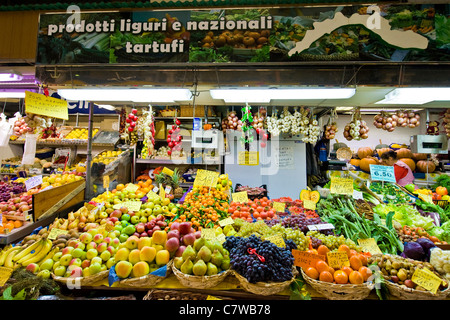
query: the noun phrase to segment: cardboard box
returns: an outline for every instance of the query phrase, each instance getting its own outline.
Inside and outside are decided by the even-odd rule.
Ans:
[[[166,126],[164,121],[156,121],[155,124],[155,139],[166,139]]]

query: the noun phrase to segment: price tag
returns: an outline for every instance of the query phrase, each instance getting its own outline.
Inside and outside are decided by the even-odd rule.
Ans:
[[[172,189],[172,187],[170,186],[166,186],[164,190],[167,195],[168,192],[169,194]]]
[[[11,275],[14,269],[13,268],[1,267],[0,268],[0,287],[4,286],[6,282],[7,282]]]
[[[142,203],[141,201],[127,201],[122,203],[122,206],[125,206],[130,211],[136,212],[140,210]]]
[[[248,201],[248,196],[247,191],[241,191],[243,192],[238,192],[232,193],[232,200],[233,202],[242,203],[247,203]]]
[[[368,238],[366,239],[358,239],[358,244],[362,247],[363,251],[366,251],[372,254],[377,254],[382,253],[376,242],[374,238]]]
[[[131,183],[130,182],[124,190],[129,192],[134,193],[139,189],[139,186]]]
[[[303,207],[306,209],[312,210],[316,210],[316,203],[314,201],[310,200],[303,200]]]
[[[69,232],[66,230],[64,230],[56,228],[52,228],[49,233],[48,235],[48,239],[53,240],[55,240],[58,236],[58,235],[62,234],[66,234]]]
[[[286,246],[285,242],[283,238],[280,234],[276,234],[268,237],[265,237],[265,240],[267,240],[275,244],[279,247],[283,247],[282,248],[286,247]]]
[[[330,223],[325,223],[321,224],[309,225],[307,226],[310,231],[318,231],[323,230],[334,229],[334,225]]]
[[[371,179],[374,181],[380,181],[391,182],[396,183],[396,180],[393,166],[373,165],[371,163],[370,167]]]
[[[317,261],[321,260],[325,261],[325,256],[311,253],[305,251],[301,251],[293,248],[292,252],[294,259],[294,265],[302,268],[305,269],[309,267],[315,267]]]
[[[223,219],[218,222],[221,227],[223,227],[227,225],[233,224],[234,223],[234,219],[230,217]]]
[[[226,238],[225,234],[222,233],[216,237],[215,240],[218,241],[221,245],[224,241],[225,243]]]
[[[350,263],[346,252],[342,251],[337,251],[333,252],[328,252],[327,255],[328,265],[333,268],[335,269],[339,269],[343,266],[350,266]]]
[[[193,184],[195,186],[202,186],[213,187],[217,184],[217,180],[219,175],[219,172],[211,171],[202,169],[198,169],[196,175],[196,177]]]
[[[156,193],[152,190],[151,190],[147,193],[147,197],[149,198],[153,198],[158,196],[157,193]]]
[[[353,195],[353,179],[350,178],[332,177],[331,178],[330,193],[336,194]]]
[[[25,182],[26,189],[27,191],[36,187],[42,184],[43,180],[42,179],[42,175],[37,175],[39,176],[34,176],[27,179]]]
[[[201,237],[205,238],[206,239],[212,239],[216,238],[215,231],[215,229],[213,228],[203,228],[201,231]]]
[[[417,268],[412,276],[411,280],[418,285],[435,294],[437,291],[442,281],[441,279],[428,269],[426,268]]]
[[[174,172],[174,171],[171,170],[166,167],[164,167],[162,171],[164,173],[172,177]]]
[[[358,199],[363,199],[363,192],[355,190],[353,192],[353,199],[357,200]]]
[[[159,187],[155,186],[152,190],[155,194],[159,191]]]
[[[244,165],[255,166],[259,165],[259,152],[257,151],[240,151],[238,154],[238,165]]]
[[[105,175],[104,177],[103,175],[103,188],[105,189],[109,189],[110,179],[109,175]]]
[[[280,202],[273,202],[273,209],[277,212],[284,212],[285,210],[286,203]]]

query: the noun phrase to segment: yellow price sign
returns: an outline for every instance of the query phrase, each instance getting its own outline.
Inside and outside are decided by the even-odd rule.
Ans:
[[[55,240],[58,236],[58,235],[62,234],[66,234],[69,232],[66,230],[56,228],[52,228],[49,233],[48,235],[48,239],[53,240]]]
[[[212,187],[216,186],[219,174],[219,172],[211,171],[210,170],[198,169],[196,175],[196,177],[193,184],[195,186],[201,186]]]
[[[202,237],[206,239],[212,239],[216,238],[215,229],[213,228],[203,228],[201,231],[201,237]]]
[[[335,269],[339,269],[344,266],[350,266],[350,264],[347,253],[343,251],[337,251],[333,252],[328,252],[327,254],[327,258],[329,266]]]
[[[374,238],[369,238],[365,239],[358,239],[358,244],[362,247],[363,251],[366,251],[372,254],[378,254],[382,253],[382,252],[378,246]]]
[[[314,201],[310,200],[303,200],[303,207],[306,209],[312,210],[316,210],[316,203]]]
[[[147,193],[147,197],[150,198],[156,197],[159,195],[156,193],[152,190],[151,190]]]
[[[226,238],[225,234],[222,233],[220,234],[216,237],[215,236],[215,240],[219,242],[221,245],[224,241],[225,243]]]
[[[128,201],[122,202],[113,206],[113,209],[120,209],[121,207],[125,207],[130,211],[136,212],[140,210],[142,203],[141,201],[133,201],[132,200]]]
[[[431,271],[427,268],[423,267],[425,268],[417,268],[412,276],[411,280],[418,285],[435,294],[439,288],[442,282],[442,279],[441,279]]]
[[[238,154],[238,165],[244,165],[255,166],[259,165],[259,152],[257,151],[240,151]]]
[[[279,247],[283,247],[282,248],[286,247],[286,246],[285,242],[283,238],[280,234],[276,234],[268,237],[265,237],[265,240],[267,240],[275,244]]]
[[[283,212],[285,211],[286,203],[280,202],[273,202],[273,209],[277,212]]]
[[[230,217],[223,219],[219,221],[219,225],[222,227],[223,227],[227,225],[233,224],[234,223],[234,219]]]
[[[129,183],[124,190],[129,192],[134,193],[139,189],[139,186],[135,184]]]
[[[330,193],[334,194],[338,194],[349,195],[353,196],[353,179],[350,178],[332,177],[331,178]]]
[[[108,189],[109,187],[110,181],[110,177],[108,175],[104,175],[106,176],[103,176],[103,185],[104,189]]]
[[[26,113],[28,113],[46,116],[53,118],[68,120],[68,102],[64,100],[28,91],[25,91],[25,109]]]
[[[12,268],[4,267],[0,267],[0,287],[4,286],[6,282],[7,282],[11,275],[14,269]]]
[[[232,193],[232,200],[233,202],[242,203],[247,203],[248,201],[248,195],[247,191],[240,191],[242,192],[238,192]]]

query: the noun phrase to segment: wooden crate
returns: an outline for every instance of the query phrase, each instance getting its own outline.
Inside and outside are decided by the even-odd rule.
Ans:
[[[194,113],[194,107],[189,105],[183,105],[181,106],[180,107],[180,111],[179,116],[182,117],[203,117],[205,116],[204,107],[203,105],[199,105],[195,107],[195,116]],[[207,107],[208,116],[215,116],[211,107]]]
[[[33,194],[33,205],[34,221],[47,217],[83,201],[85,196],[85,180],[81,180],[70,183]]]

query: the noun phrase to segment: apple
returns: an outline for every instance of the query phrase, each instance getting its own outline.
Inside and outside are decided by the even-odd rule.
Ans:
[[[79,258],[74,258],[70,261],[69,266],[73,265],[77,266],[81,266],[82,260]]]
[[[110,236],[108,236],[104,238],[103,241],[104,243],[109,244],[111,243],[112,239]]]
[[[91,264],[95,263],[99,263],[100,265],[104,262],[103,261],[100,256],[95,256],[97,257],[93,257],[91,260]]]
[[[54,276],[58,276],[60,277],[64,276],[64,275],[66,271],[66,267],[62,265],[60,265],[54,269],[53,272],[56,275]]]
[[[115,266],[115,270],[118,277],[124,279],[122,278],[127,278],[131,273],[133,266],[129,261],[119,261]]]
[[[61,266],[68,266],[73,257],[71,254],[64,254],[66,255],[62,255],[59,261]]]
[[[177,257],[181,257],[183,253],[186,248],[186,246],[182,245],[181,244],[177,250],[176,250],[174,255]]]
[[[104,238],[102,234],[99,233],[97,234],[93,237],[93,241],[97,244],[99,244],[103,241],[103,237]]]
[[[70,254],[74,249],[74,247],[70,246],[66,246],[68,247],[63,248],[61,252],[62,252],[62,255]]]
[[[96,234],[98,234],[98,229],[96,227],[92,227],[92,224],[90,229],[89,227],[89,230],[87,232],[91,234],[93,238],[94,237],[95,237]]]
[[[83,269],[79,266],[75,266],[75,267],[71,269],[70,273],[70,277],[81,277],[83,273]]]
[[[180,239],[178,238],[180,238],[180,234],[178,229],[174,229],[170,230],[167,234],[167,239],[169,239],[173,237]]]
[[[101,271],[101,264],[97,262],[93,263],[91,263],[89,267],[89,272],[92,276],[93,275]]]
[[[98,251],[96,249],[92,248],[90,249],[88,249],[86,253],[86,258],[90,260],[98,255]]]
[[[101,253],[107,250],[108,246],[108,244],[104,242],[103,242],[99,244],[98,244],[97,248],[96,248],[99,254],[100,253]]]
[[[111,258],[111,254],[112,255],[110,251],[106,250],[104,251],[100,254],[100,259],[101,257],[102,261],[106,262],[107,261]]]
[[[130,218],[130,222],[135,225],[139,223],[140,221],[140,217],[136,215],[134,215]]]
[[[92,241],[88,244],[87,244],[85,249],[88,250],[92,249],[96,249],[97,248],[97,244],[94,242]]]
[[[127,234],[123,233],[121,233],[119,237],[119,239],[121,243],[125,243],[127,239],[129,236]]]
[[[115,265],[115,261],[114,257],[109,258],[106,262],[106,264],[105,262],[107,268],[110,269]]]
[[[53,259],[50,258],[46,259],[42,264],[41,262],[40,269],[43,270],[52,270],[53,266],[55,262],[54,263]]]
[[[87,260],[83,260],[80,267],[84,269],[88,267],[89,267],[89,266],[91,262],[92,261],[85,259]]]
[[[140,222],[136,225],[136,232],[141,233],[145,231],[145,227],[144,223]]]
[[[86,232],[83,232],[80,236],[80,238],[78,239],[80,239],[82,243],[87,244],[88,244],[92,241],[93,237],[90,233]]]
[[[86,246],[83,242],[79,241],[78,240],[74,247],[74,249],[78,249],[76,248],[83,250],[84,250]]]
[[[111,244],[110,242],[111,246],[112,246],[116,248],[119,246],[120,242],[121,242],[119,238],[114,238],[111,240]]]
[[[182,234],[186,234],[190,233],[191,229],[191,223],[189,222],[181,222],[178,229],[181,235]]]
[[[56,262],[57,261],[59,261],[62,256],[62,252],[60,251],[59,251],[54,254],[52,259]]]
[[[36,263],[31,263],[26,266],[26,270],[27,270],[35,274],[37,274],[39,272],[40,268],[38,264]]]
[[[78,248],[73,249],[71,253],[74,258],[80,258],[83,254],[84,250],[78,247]]]

